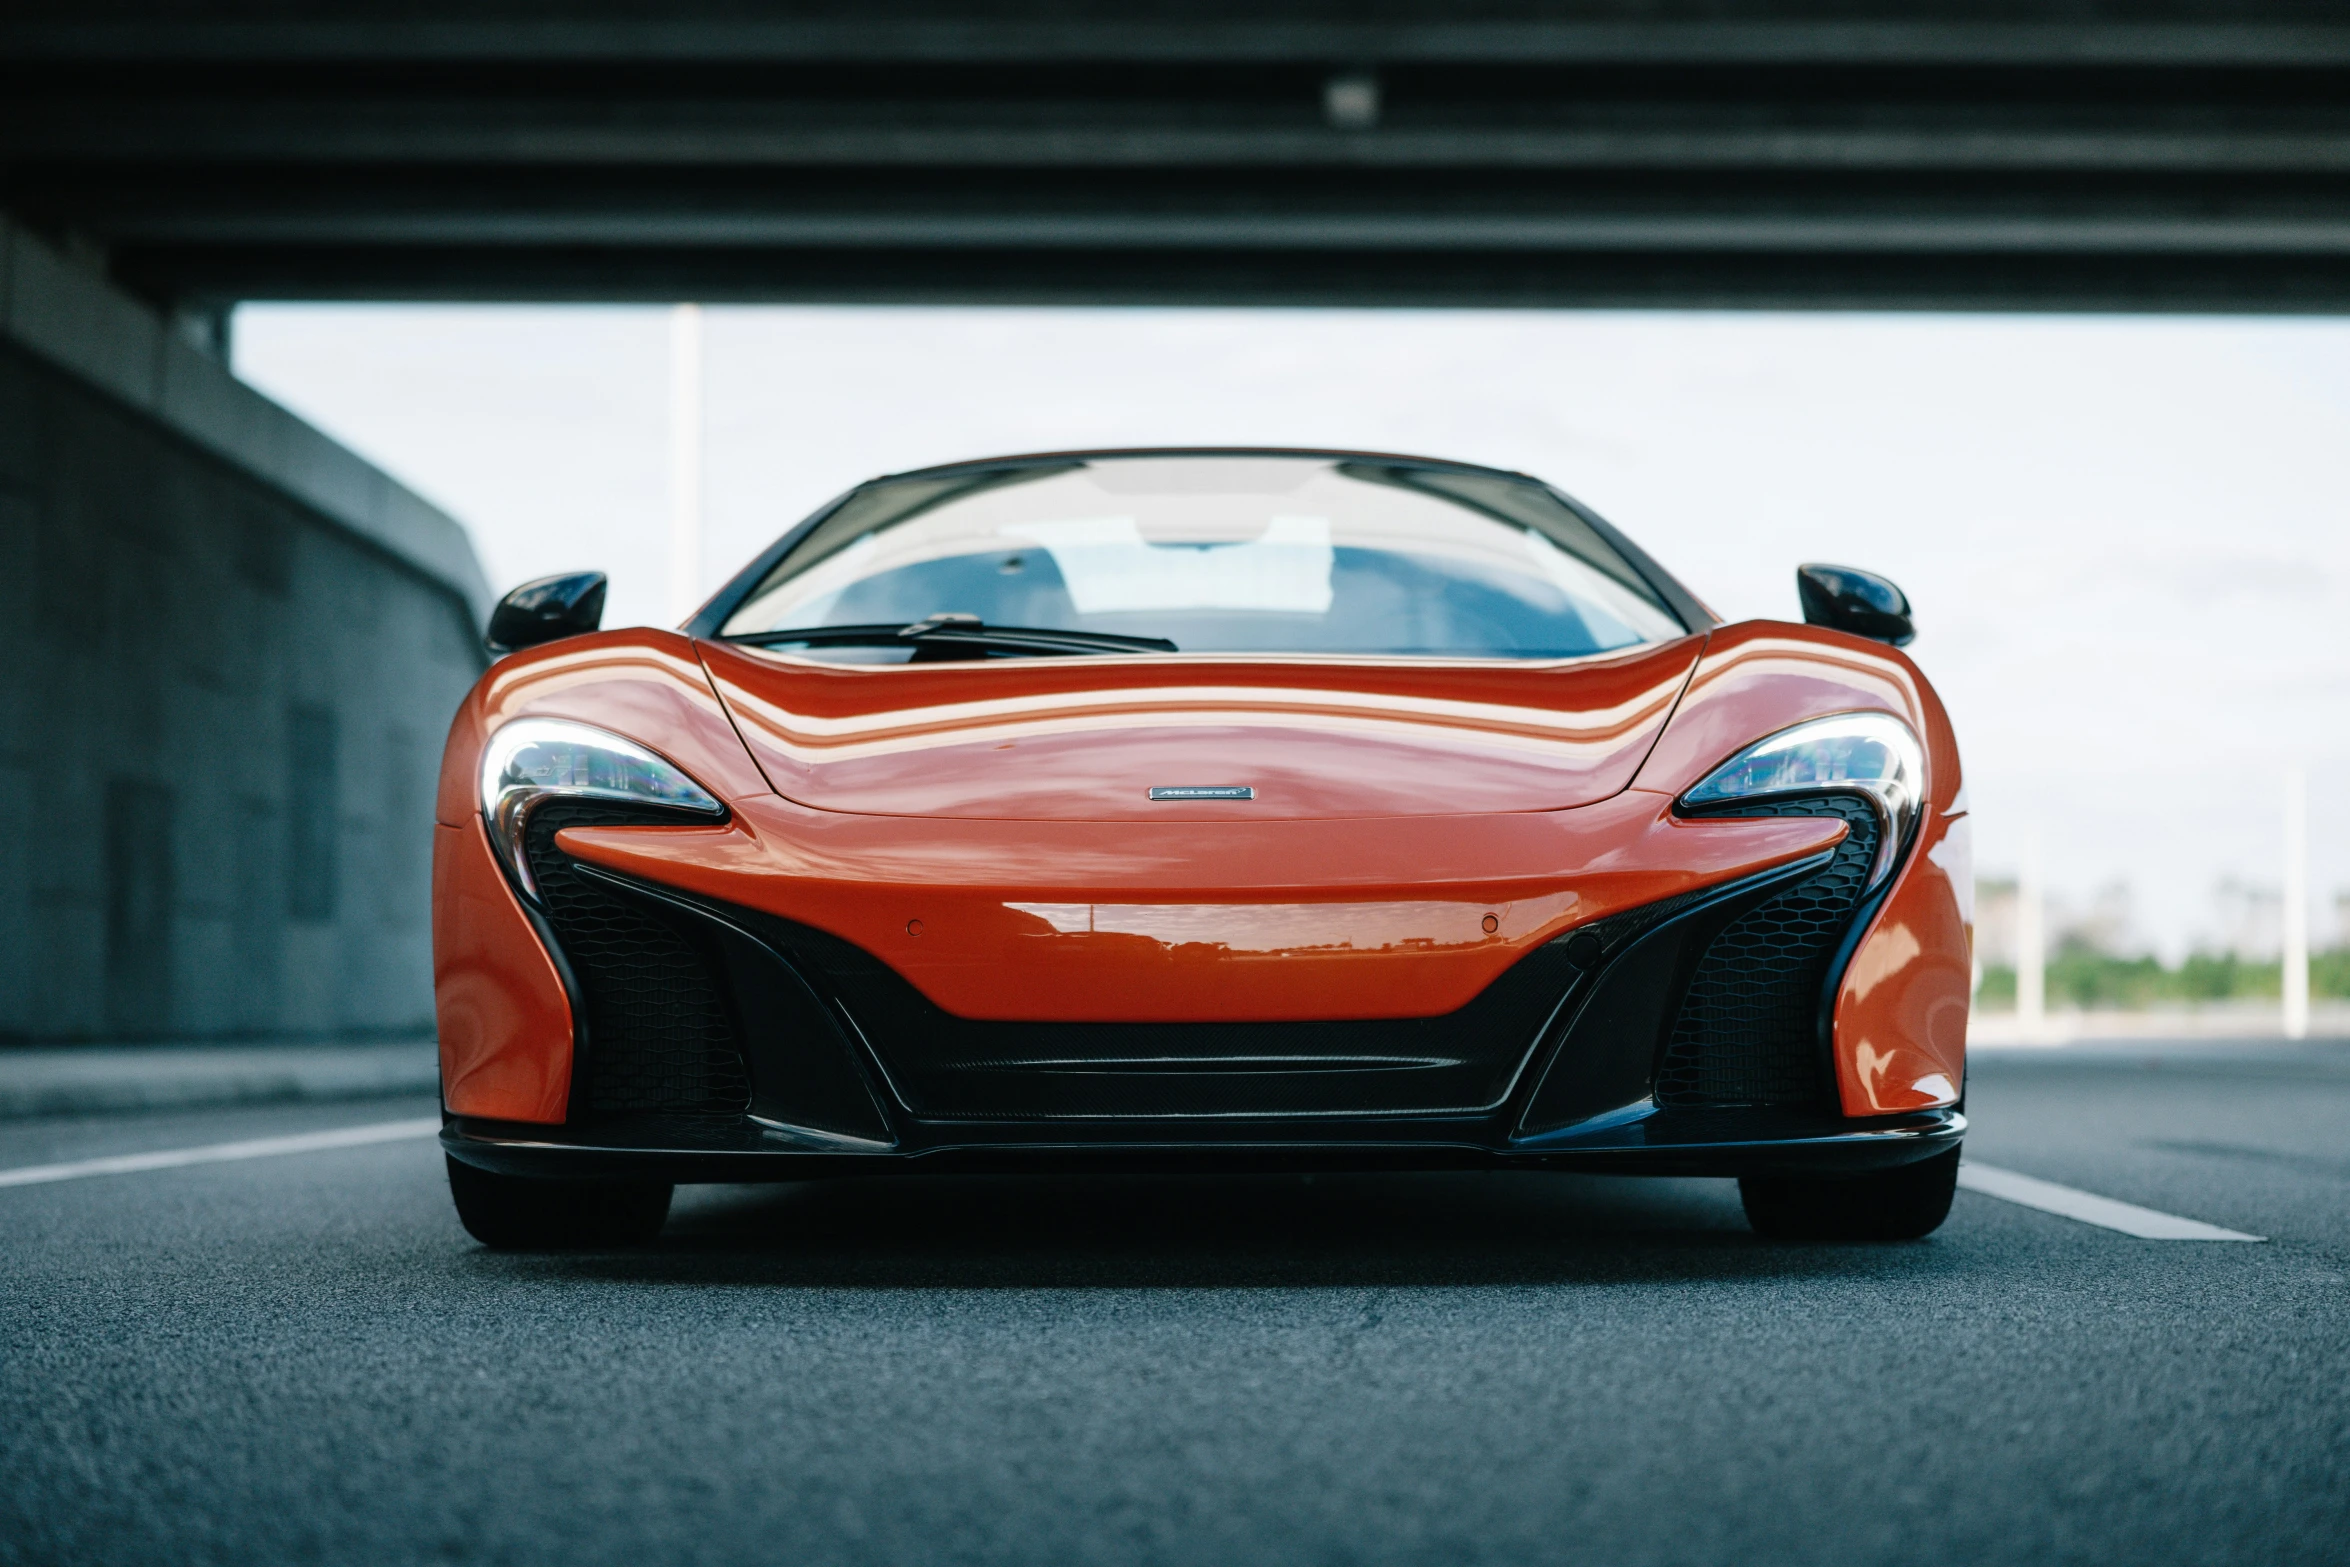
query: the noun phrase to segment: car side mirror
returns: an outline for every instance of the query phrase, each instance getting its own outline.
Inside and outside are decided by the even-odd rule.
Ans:
[[[605,573],[592,571],[543,577],[517,587],[500,600],[491,617],[484,643],[492,653],[500,654],[599,629],[609,581]]]
[[[1904,647],[1916,637],[1909,600],[1900,588],[1882,575],[1854,568],[1820,564],[1800,565],[1795,573],[1805,622]]]

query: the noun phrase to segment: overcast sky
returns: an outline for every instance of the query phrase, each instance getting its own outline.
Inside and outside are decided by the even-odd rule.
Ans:
[[[1566,488],[1625,528],[1727,617],[1798,617],[1791,570],[1802,559],[1869,566],[1900,581],[1919,612],[1915,654],[1950,704],[1969,767],[1984,872],[2012,871],[2037,823],[2053,890],[2081,900],[2114,880],[2131,885],[2138,934],[2172,956],[2213,931],[2218,880],[2279,881],[2283,767],[2310,768],[2317,938],[2334,935],[2333,894],[2350,882],[2350,322],[1606,313],[714,308],[706,312],[705,589],[830,495],[874,474],[956,459],[1048,448],[1161,444],[1324,445],[1422,453],[1526,470]],[[235,319],[238,372],[461,518],[498,586],[564,568],[611,572],[610,624],[665,621],[668,312],[641,308],[246,306]]]

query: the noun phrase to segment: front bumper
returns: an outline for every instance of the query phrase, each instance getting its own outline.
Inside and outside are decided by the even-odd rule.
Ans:
[[[526,1175],[702,1181],[783,1180],[881,1170],[1541,1168],[1714,1176],[1773,1170],[1852,1171],[1909,1163],[1957,1144],[1966,1124],[1955,1108],[1853,1119],[1839,1111],[1828,1008],[1872,904],[1855,873],[1872,849],[1864,812],[1830,800],[1855,830],[1828,851],[1581,926],[1532,951],[1465,1006],[1437,1018],[1341,1023],[1130,1025],[978,1023],[942,1012],[865,949],[787,920],[568,860],[541,823],[536,868],[576,982],[603,986],[583,1040],[568,1120],[558,1127],[452,1115],[443,1137],[452,1156],[487,1169]]]
[[[1967,1126],[1964,1114],[1952,1109],[1856,1121],[1838,1116],[1757,1113],[1739,1121],[1660,1110],[1540,1139],[1512,1141],[1489,1125],[1369,1123],[1323,1127],[1308,1141],[1293,1127],[1266,1124],[1220,1127],[1215,1135],[1092,1137],[1063,1125],[996,1126],[975,1137],[971,1128],[925,1129],[891,1147],[822,1146],[799,1130],[767,1128],[751,1118],[686,1125],[658,1116],[618,1118],[590,1127],[549,1127],[446,1117],[442,1145],[455,1158],[492,1172],[533,1177],[676,1182],[774,1182],[880,1173],[1174,1173],[1432,1169],[1525,1169],[1670,1176],[1735,1176],[1766,1173],[1857,1173],[1915,1162],[1958,1146]]]

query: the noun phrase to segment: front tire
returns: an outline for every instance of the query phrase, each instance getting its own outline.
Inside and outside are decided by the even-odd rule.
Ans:
[[[625,1247],[650,1243],[665,1223],[674,1188],[666,1183],[537,1179],[492,1173],[445,1155],[451,1195],[464,1228],[485,1246],[506,1251]]]
[[[1770,1239],[1788,1241],[1890,1241],[1923,1238],[1946,1219],[1955,1193],[1960,1151],[1956,1148],[1904,1166],[1853,1176],[1757,1176],[1740,1178],[1741,1198],[1752,1229]]]

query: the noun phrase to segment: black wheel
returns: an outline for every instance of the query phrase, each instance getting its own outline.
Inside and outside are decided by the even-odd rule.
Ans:
[[[494,1249],[610,1248],[648,1243],[658,1234],[667,1216],[673,1188],[665,1183],[538,1179],[497,1174],[468,1165],[453,1157],[446,1158],[451,1194],[463,1226],[476,1240]]]
[[[1956,1148],[1909,1165],[1845,1177],[1803,1176],[1743,1177],[1739,1183],[1745,1212],[1754,1231],[1772,1239],[1794,1241],[1888,1241],[1920,1238],[1934,1231],[1947,1217],[1955,1193],[1960,1154]]]

